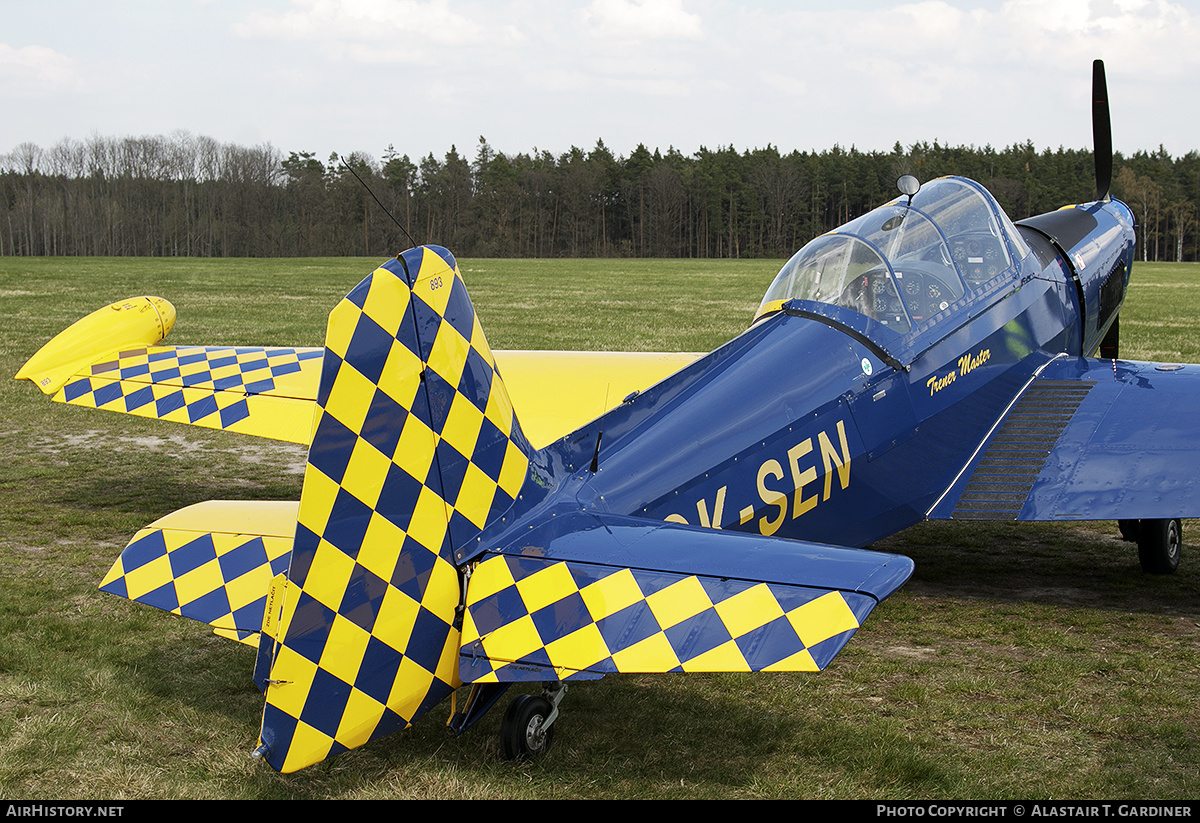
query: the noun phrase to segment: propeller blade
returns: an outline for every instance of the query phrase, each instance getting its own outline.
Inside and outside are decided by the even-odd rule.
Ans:
[[[1111,183],[1113,162],[1112,138],[1108,96],[1103,60],[1095,60],[1093,64],[1092,117],[1094,157],[1097,191],[1097,200],[1108,200]]]

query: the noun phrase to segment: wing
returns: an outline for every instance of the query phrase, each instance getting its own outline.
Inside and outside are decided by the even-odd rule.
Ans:
[[[1059,520],[1162,519],[1200,516],[1200,371],[1200,366],[1060,357],[1045,367],[1017,398],[947,492],[928,514],[931,519],[1055,521]]]
[[[641,392],[702,357],[704,353],[494,351],[498,368],[503,375],[523,428],[532,445],[539,448],[570,434],[618,405],[631,394]]]
[[[52,397],[57,402],[126,413],[307,445],[311,435],[313,403],[323,350],[316,348],[212,347],[176,347],[154,346],[116,351],[75,375]]]
[[[168,301],[155,297],[140,297],[114,303],[82,319],[45,345],[15,376],[32,381],[57,402],[154,418],[308,445],[320,377],[323,348],[156,346],[173,327],[176,312]],[[531,442],[538,447],[557,440],[702,356],[698,353],[660,353],[505,351],[494,353]]]
[[[310,441],[313,403],[319,379],[323,348],[156,346],[174,326],[175,310],[168,301],[155,297],[140,297],[113,303],[81,319],[42,347],[18,372],[15,378],[31,380],[55,401],[305,444]]]

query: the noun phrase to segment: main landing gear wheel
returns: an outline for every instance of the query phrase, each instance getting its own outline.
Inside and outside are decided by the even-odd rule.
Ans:
[[[1182,528],[1180,519],[1140,520],[1136,532],[1136,538],[1140,563],[1144,571],[1151,574],[1170,574],[1176,571],[1180,561],[1182,542]]]
[[[523,694],[517,696],[509,705],[502,722],[500,735],[503,757],[512,760],[524,760],[544,754],[549,750],[554,734],[553,722],[557,717],[557,699],[553,703],[544,696]],[[554,696],[560,699],[563,688]]]

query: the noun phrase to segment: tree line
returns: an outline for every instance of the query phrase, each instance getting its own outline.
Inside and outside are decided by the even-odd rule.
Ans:
[[[1089,149],[1037,149],[1030,141],[1001,149],[921,143],[884,152],[841,148],[783,154],[772,145],[757,149],[703,148],[689,155],[639,146],[627,156],[615,155],[601,140],[589,151],[500,153],[481,136],[470,158],[453,147],[440,159],[431,154],[416,162],[389,146],[379,159],[360,152],[321,161],[310,151],[284,153],[269,144],[246,147],[180,131],[169,136],[68,138],[46,149],[25,142],[0,158],[0,255],[263,257],[294,256],[388,256],[417,243],[439,243],[466,257],[787,257],[810,239],[894,197],[896,178],[907,173],[924,180],[953,173],[985,184],[1014,220],[1094,198],[1094,160]],[[1200,152],[1172,158],[1162,147],[1115,158],[1113,194],[1128,203],[1137,215],[1143,260],[1200,260]]]

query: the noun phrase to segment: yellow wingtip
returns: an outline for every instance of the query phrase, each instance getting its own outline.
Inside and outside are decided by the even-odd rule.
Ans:
[[[25,379],[35,383],[46,395],[52,395],[80,370],[124,349],[156,344],[170,332],[175,323],[176,311],[170,302],[160,297],[142,296],[112,303],[84,317],[53,338],[28,360],[15,375],[15,379]]]

